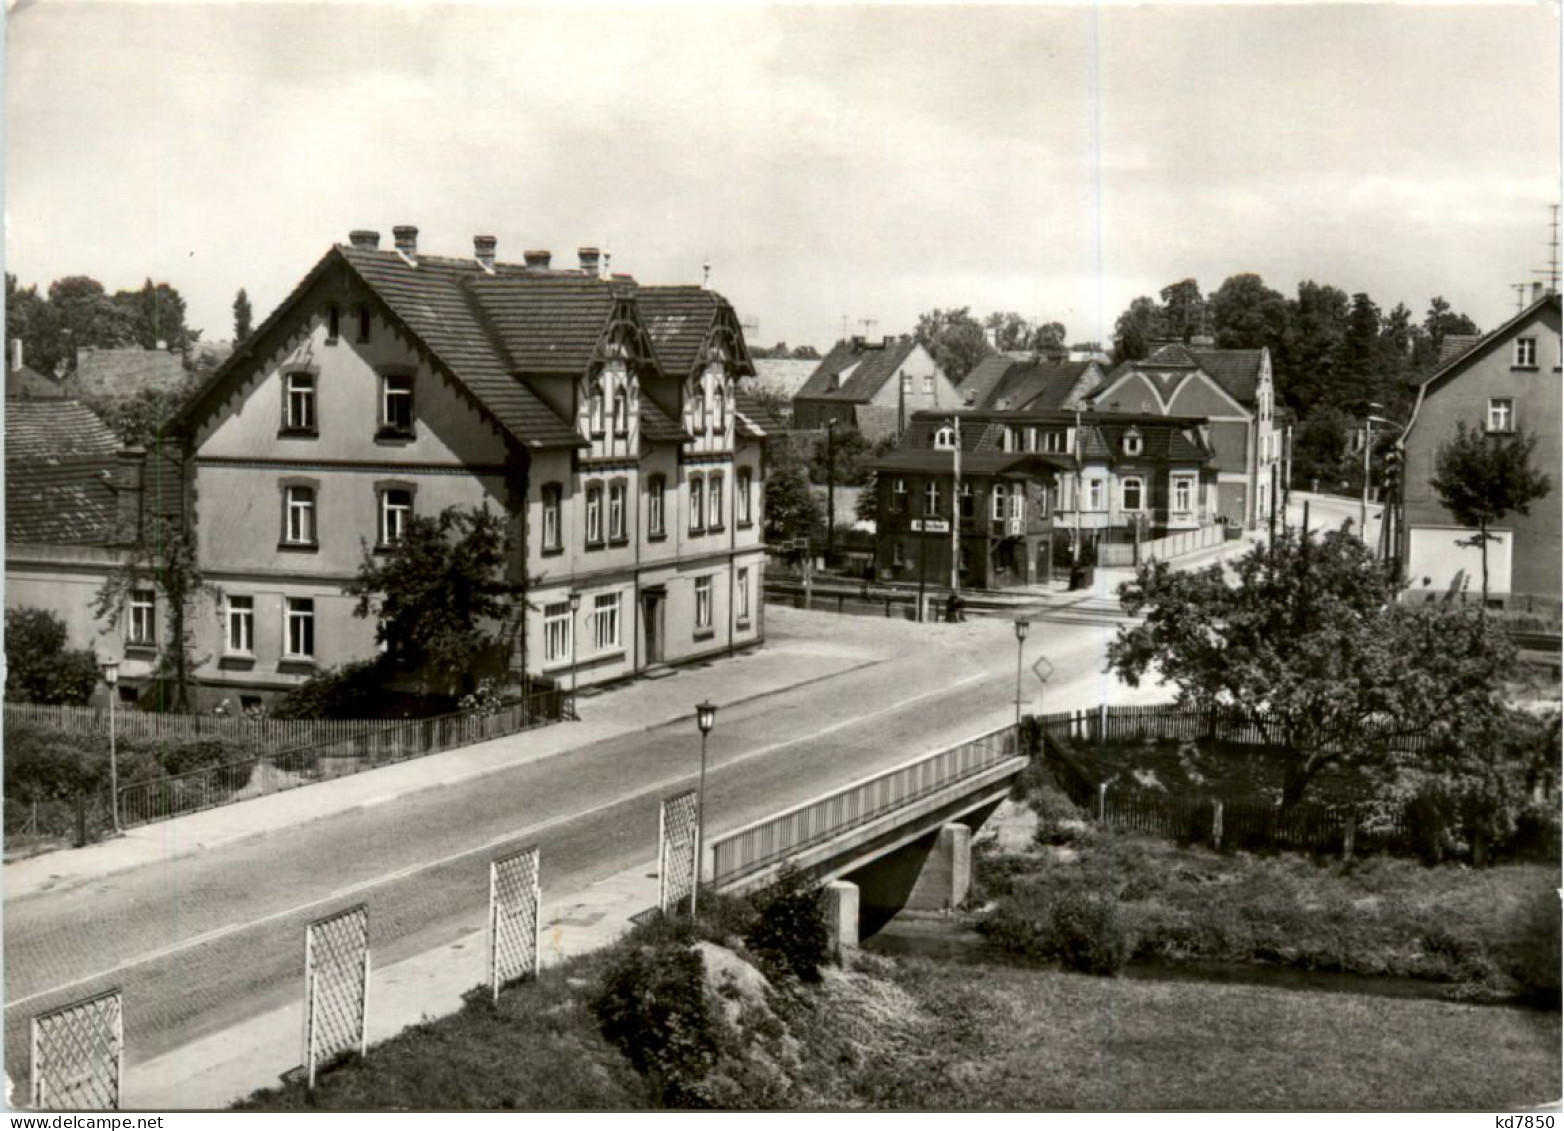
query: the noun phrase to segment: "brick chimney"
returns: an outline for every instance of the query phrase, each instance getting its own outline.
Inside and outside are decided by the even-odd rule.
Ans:
[[[551,262],[551,252],[547,250],[526,250],[524,254],[524,263],[527,268],[536,269],[548,269]]]
[[[1531,299],[1533,303],[1539,301],[1543,296],[1545,292],[1544,282],[1539,281],[1534,281],[1531,286]]]
[[[580,247],[578,251],[581,272],[591,277],[597,277],[600,269],[600,253],[597,247]]]
[[[146,449],[139,447],[125,447],[116,452],[116,473],[113,485],[116,496],[116,522],[118,537],[125,542],[135,541],[141,533],[143,522],[143,502],[145,494]]]
[[[359,229],[349,232],[349,240],[352,247],[365,250],[379,250],[380,235],[379,231]]]
[[[474,240],[474,256],[481,267],[492,273],[495,268],[497,245],[497,238],[491,235],[475,235]]]
[[[400,225],[392,227],[397,252],[411,263],[416,264],[418,227],[409,225]]]

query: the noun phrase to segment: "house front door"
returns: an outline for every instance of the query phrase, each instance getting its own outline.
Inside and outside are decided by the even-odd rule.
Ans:
[[[660,590],[647,590],[642,593],[642,622],[644,626],[646,664],[650,665],[663,662],[663,627],[664,593]]]

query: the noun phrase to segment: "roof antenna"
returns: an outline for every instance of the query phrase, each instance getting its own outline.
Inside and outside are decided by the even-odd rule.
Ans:
[[[604,240],[603,265],[603,277],[608,278],[612,278],[611,267],[612,253],[608,246],[608,241]]]
[[[1517,296],[1517,306],[1516,313],[1518,314],[1524,309],[1525,301],[1525,295],[1528,288],[1528,284],[1523,282],[1519,283],[1511,284],[1511,289],[1515,291]]]
[[[866,340],[871,336],[871,331],[873,327],[877,326],[877,319],[859,319],[858,323],[863,330],[863,335]]]
[[[709,288],[709,283],[711,271],[711,267],[709,255],[706,255],[702,268],[702,281],[701,285],[703,289]]]

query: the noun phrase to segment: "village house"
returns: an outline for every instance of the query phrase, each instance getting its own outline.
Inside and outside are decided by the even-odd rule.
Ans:
[[[1216,472],[1205,420],[1151,415],[1054,412],[967,411],[953,414],[916,413],[899,447],[874,462],[878,495],[876,573],[883,579],[949,585],[953,540],[958,549],[957,579],[961,587],[994,588],[1045,583],[1078,558],[1094,561],[1096,546],[1105,541],[1133,543],[1210,525],[1215,512]],[[959,515],[959,538],[951,535],[953,499]]]
[[[428,256],[411,226],[395,228],[395,247],[382,249],[378,233],[360,230],[329,250],[267,320],[191,398],[168,430],[186,457],[187,513],[197,532],[203,568],[224,597],[204,620],[197,651],[213,658],[200,673],[205,695],[261,702],[326,668],[375,655],[375,623],[353,615],[354,600],[343,593],[367,555],[385,554],[415,516],[483,505],[503,517],[508,533],[510,579],[527,585],[527,613],[510,630],[507,678],[584,685],[755,645],[763,639],[760,425],[748,419],[734,383],[753,370],[737,318],[725,298],[701,287],[648,287],[606,271],[597,249],[581,248],[578,268],[555,269],[548,252],[528,252],[522,265],[500,261],[493,237],[476,237],[470,258]]]
[[[910,336],[887,336],[876,341],[859,336],[837,343],[793,398],[793,428],[804,431],[824,430],[828,425],[856,430],[872,443],[900,433],[915,411],[958,408],[963,402],[954,385],[924,347]]]
[[[1482,566],[1478,548],[1458,545],[1475,532],[1459,527],[1441,504],[1432,485],[1440,446],[1456,438],[1458,421],[1500,438],[1528,432],[1537,438],[1532,463],[1550,478],[1554,491],[1531,506],[1528,515],[1511,514],[1489,530],[1488,563],[1490,598],[1511,603],[1516,597],[1541,598],[1556,609],[1561,587],[1561,516],[1558,495],[1564,477],[1561,473],[1561,324],[1559,295],[1539,294],[1530,305],[1488,335],[1459,341],[1441,354],[1442,362],[1419,386],[1413,414],[1405,434],[1403,508],[1398,554],[1410,592],[1443,591],[1462,579],[1477,592]]]
[[[963,403],[969,408],[1024,412],[1074,410],[1086,407],[1086,396],[1103,382],[1104,371],[1096,360],[1062,361],[1033,354],[994,354],[981,360],[960,386]]]

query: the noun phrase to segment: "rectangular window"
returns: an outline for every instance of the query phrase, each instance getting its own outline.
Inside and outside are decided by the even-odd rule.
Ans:
[[[392,488],[381,491],[380,498],[379,540],[380,546],[389,546],[401,540],[406,533],[407,523],[412,511],[412,492],[406,489]]]
[[[411,433],[413,421],[412,407],[413,395],[413,378],[406,375],[381,375],[381,415],[380,426],[382,431],[396,433]]]
[[[1514,429],[1514,409],[1513,400],[1509,398],[1493,398],[1488,401],[1487,431],[1491,433],[1511,433]]]
[[[689,481],[690,503],[690,521],[689,528],[692,533],[699,533],[704,527],[703,512],[703,480],[697,476],[692,476]]]
[[[898,478],[893,483],[893,510],[899,513],[904,513],[908,508],[908,492],[906,480]]]
[[[898,568],[905,566],[906,560],[904,542],[898,541],[893,543],[892,552],[892,566]]]
[[[601,485],[594,484],[587,487],[585,498],[586,516],[586,542],[589,546],[602,544],[603,538],[603,494]]]
[[[940,495],[939,486],[936,481],[929,481],[925,487],[925,516],[937,516],[939,512],[939,503]]]
[[[370,309],[366,306],[359,306],[357,310],[358,326],[358,341],[365,344],[370,340],[372,320]]]
[[[1122,501],[1124,510],[1138,511],[1142,508],[1143,482],[1139,477],[1128,477],[1123,480],[1122,487]]]
[[[1175,513],[1189,513],[1192,508],[1192,480],[1182,477],[1173,479],[1173,500]]]
[[[970,519],[974,517],[975,499],[973,486],[970,481],[962,482],[960,498],[960,515],[962,519]]]
[[[227,600],[227,616],[226,651],[231,654],[248,655],[254,652],[254,606],[253,597],[230,595]]]
[[[626,541],[626,485],[622,482],[617,482],[610,485],[609,492],[609,538],[616,542]]]
[[[747,468],[740,468],[737,475],[735,506],[736,514],[736,521],[739,526],[749,526],[752,522],[752,471]]]
[[[1011,493],[1010,516],[1014,519],[1023,519],[1026,499],[1024,484],[1017,483],[1012,486]]]
[[[547,484],[542,489],[542,549],[546,551],[562,549],[561,511],[562,501],[562,487],[557,484]]]
[[[748,621],[750,613],[750,569],[742,568],[737,571],[735,590],[736,616],[739,623],[743,624]]]
[[[314,545],[316,541],[316,501],[314,488],[299,486],[290,486],[285,489],[285,519],[284,542],[294,545]]]
[[[327,340],[329,344],[335,344],[340,336],[340,308],[335,305],[330,305],[327,311]]]
[[[1003,483],[996,483],[993,488],[992,501],[992,520],[997,521],[1002,521],[1006,514],[1009,489],[1008,485]]]
[[[549,664],[565,662],[570,659],[572,647],[572,617],[568,601],[544,605],[544,660]]]
[[[713,621],[712,594],[712,577],[709,575],[695,579],[695,627],[697,631],[711,629]]]
[[[1088,510],[1103,510],[1104,481],[1100,479],[1094,478],[1088,481]]]
[[[707,496],[708,518],[708,528],[712,530],[722,530],[723,523],[724,477],[719,474],[712,474],[708,480]]]
[[[312,374],[292,373],[285,376],[285,395],[284,429],[293,432],[315,432],[317,427],[315,405],[315,379]]]
[[[930,374],[923,377],[923,391],[925,395],[933,395],[935,391],[935,380],[934,375]]]
[[[156,644],[155,605],[155,591],[139,589],[132,591],[129,608],[130,614],[128,643],[146,645]]]
[[[665,519],[665,479],[661,476],[656,476],[649,481],[648,494],[648,537],[663,538],[666,534]]]
[[[620,648],[620,593],[597,595],[594,599],[593,626],[593,636],[594,646],[597,651]]]
[[[310,598],[288,598],[286,602],[285,647],[284,658],[295,659],[306,659],[313,658],[315,650],[314,615],[314,600]]]
[[[1532,337],[1523,337],[1517,339],[1515,343],[1515,356],[1514,365],[1518,367],[1535,367],[1537,363],[1537,339]]]

